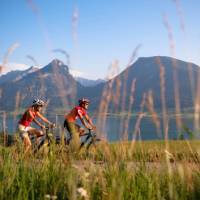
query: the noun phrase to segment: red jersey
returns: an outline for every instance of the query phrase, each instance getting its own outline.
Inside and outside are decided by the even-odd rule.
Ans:
[[[77,106],[73,108],[70,112],[70,114],[69,112],[66,116],[65,114],[65,118],[68,122],[72,122],[76,121],[76,120],[78,117],[81,118],[86,115],[87,115],[87,113],[85,109],[80,106]]]
[[[26,110],[19,122],[19,124],[20,124],[26,127],[30,126],[31,123],[36,116],[37,114],[38,113],[32,110],[34,109],[30,108]]]

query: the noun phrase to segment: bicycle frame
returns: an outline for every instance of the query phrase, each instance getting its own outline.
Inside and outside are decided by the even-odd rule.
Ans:
[[[39,137],[38,137],[34,135],[29,135],[29,137],[33,146],[33,152],[36,153],[45,143],[47,140],[47,146],[49,146],[52,141],[50,140],[52,140],[49,133],[50,127],[45,127],[45,134]]]
[[[92,132],[92,130],[90,129],[88,129],[88,133],[84,133],[84,134],[79,136],[80,140],[80,145],[79,149],[80,149],[84,146],[86,146],[86,149],[89,149],[92,144],[95,146],[96,146],[96,142],[101,141],[102,140],[96,137],[96,133]],[[65,143],[69,144],[71,139],[72,139],[72,135],[68,132],[69,138],[65,140],[68,141]]]

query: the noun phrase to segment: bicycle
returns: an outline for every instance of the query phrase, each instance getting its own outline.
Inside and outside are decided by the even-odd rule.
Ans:
[[[54,143],[54,137],[52,133],[53,130],[54,129],[47,126],[44,130],[45,130],[44,135],[42,135],[38,137],[34,135],[33,134],[29,135],[30,140],[32,144],[32,148],[34,153],[38,152],[42,147],[49,147],[51,143]],[[49,131],[52,130],[51,132]]]
[[[85,136],[86,136],[85,140],[82,141],[79,148],[80,149],[84,146],[86,146],[87,151],[89,149],[91,145],[95,145],[93,146],[96,147],[96,144],[101,141],[102,141],[99,137],[98,139],[96,133],[92,132],[92,130],[90,129],[88,129],[89,132],[87,133],[83,133],[85,134],[80,135],[80,139],[84,137]]]
[[[80,150],[85,146],[88,151],[91,146],[92,144],[95,148],[96,146],[96,144],[102,141],[102,139],[96,136],[98,135],[90,129],[89,128],[87,133],[84,133],[79,135],[80,143],[79,150]],[[65,138],[65,144],[68,145],[69,145],[71,140],[72,140],[72,136],[71,133],[67,132],[67,136]]]

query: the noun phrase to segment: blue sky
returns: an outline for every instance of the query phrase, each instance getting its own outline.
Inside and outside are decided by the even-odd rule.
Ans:
[[[31,55],[42,66],[48,64],[54,57],[66,62],[66,57],[62,54],[58,52],[52,52],[53,49],[64,49],[70,56],[70,67],[84,73],[86,77],[95,78],[105,78],[109,66],[115,59],[119,60],[120,69],[123,70],[127,64],[134,50],[138,44],[142,44],[138,52],[138,57],[145,57],[158,55],[173,56],[183,60],[192,62],[200,65],[200,28],[199,24],[200,14],[200,0],[179,0],[175,1],[171,0],[75,0],[0,0],[1,11],[0,14],[0,61],[2,61],[9,47],[16,43],[20,44],[9,57],[9,62],[33,65],[33,61],[27,58],[27,55]],[[166,14],[169,24],[171,28],[175,44],[175,54],[171,53],[168,35],[168,31],[163,22],[163,15]],[[181,28],[181,24],[184,24],[184,32]],[[72,17],[76,14],[76,18]],[[176,1],[179,6],[176,6]]]

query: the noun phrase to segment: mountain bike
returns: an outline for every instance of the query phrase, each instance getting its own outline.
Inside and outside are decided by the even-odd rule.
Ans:
[[[47,127],[45,127],[44,131],[44,135],[42,135],[38,137],[37,136],[32,134],[30,135],[29,136],[30,139],[32,144],[32,148],[34,153],[38,152],[40,149],[44,147],[44,148],[48,147],[53,143],[55,143],[55,141],[53,133],[53,128]]]
[[[100,138],[96,136],[98,135],[93,131],[90,129],[88,129],[88,132],[84,133],[79,135],[80,143],[79,150],[81,150],[84,146],[88,151],[91,146],[96,147],[96,145],[102,141],[104,141]],[[65,144],[68,145],[69,145],[71,141],[73,136],[72,135],[71,133],[67,132],[67,136],[65,138]]]
[[[103,140],[101,140],[101,139],[97,137],[96,133],[95,133],[90,129],[88,129],[88,132],[81,135],[80,136],[81,143],[80,145],[80,149],[85,146],[86,146],[87,151],[90,147],[92,144],[95,148],[97,144],[98,143]]]

